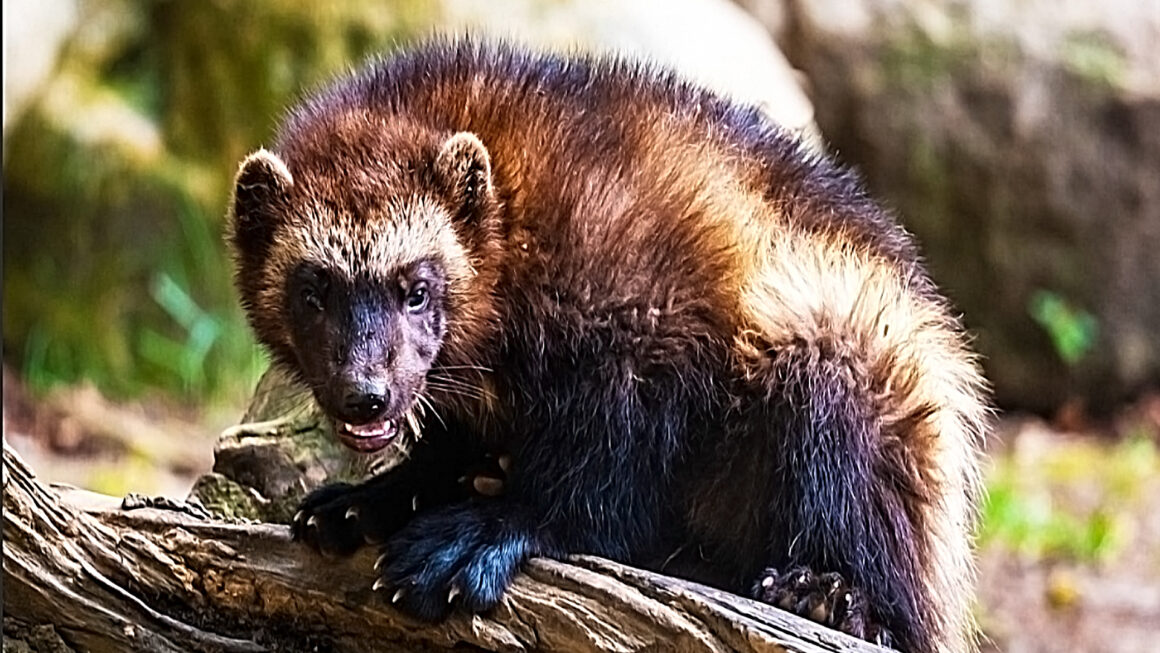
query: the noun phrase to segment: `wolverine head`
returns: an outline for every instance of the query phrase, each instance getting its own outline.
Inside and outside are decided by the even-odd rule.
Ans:
[[[228,237],[235,254],[235,281],[252,328],[277,361],[294,371],[311,389],[320,406],[334,420],[341,442],[359,452],[374,452],[390,444],[424,390],[428,372],[447,351],[462,348],[480,319],[478,268],[493,234],[496,210],[488,150],[471,133],[444,134],[377,124],[373,118],[360,115],[309,124],[278,144],[277,153],[259,149],[242,163],[235,182]]]

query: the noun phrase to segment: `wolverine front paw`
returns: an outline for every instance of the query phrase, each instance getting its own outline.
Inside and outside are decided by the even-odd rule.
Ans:
[[[461,471],[466,472],[455,482],[455,470],[419,465],[414,461],[359,485],[338,483],[322,487],[310,493],[300,505],[291,525],[293,537],[320,552],[329,555],[349,555],[365,544],[380,544],[404,527],[419,512],[461,502],[493,499],[503,494],[511,464],[511,455],[482,455]]]
[[[799,566],[782,573],[772,567],[764,570],[753,587],[752,594],[757,599],[853,636],[888,647],[892,645],[892,633],[873,619],[867,599],[861,591],[849,585],[841,575],[836,573],[815,574],[809,567]]]
[[[376,544],[384,541],[412,518],[420,503],[416,495],[387,492],[373,492],[366,486],[356,486],[344,483],[337,483],[317,489],[306,496],[294,517],[291,527],[293,539],[304,543],[324,555],[348,556],[365,544]]]
[[[472,505],[459,505],[419,517],[388,541],[374,567],[379,576],[373,587],[403,610],[420,618],[432,621],[443,619],[457,604],[473,612],[488,610],[498,604],[522,563],[532,554],[531,538],[512,523],[486,513]]]

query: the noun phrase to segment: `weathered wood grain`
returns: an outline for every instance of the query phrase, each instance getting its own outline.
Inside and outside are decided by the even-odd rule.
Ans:
[[[578,557],[568,563],[544,559],[530,561],[498,609],[487,615],[458,614],[438,626],[417,622],[392,609],[385,598],[371,591],[373,552],[368,550],[347,560],[327,560],[290,541],[289,528],[280,525],[228,523],[155,508],[122,511],[119,500],[73,489],[46,487],[6,445],[3,452],[4,616],[28,625],[50,624],[69,646],[82,651],[307,651],[460,650],[528,651],[850,652],[882,650],[764,605],[707,587],[589,557]]]

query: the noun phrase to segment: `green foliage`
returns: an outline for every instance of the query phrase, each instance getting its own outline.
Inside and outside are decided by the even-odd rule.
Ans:
[[[1114,556],[1129,543],[1134,528],[1129,508],[1141,495],[1150,477],[1160,472],[1160,457],[1151,438],[1136,436],[1110,447],[1084,442],[1067,442],[1042,451],[1008,454],[997,459],[987,480],[988,496],[983,508],[980,541],[981,546],[1000,546],[1033,559],[1060,558],[1085,562],[1099,562]]]
[[[203,368],[207,355],[221,335],[220,322],[212,315],[201,309],[185,290],[165,273],[160,273],[153,284],[152,293],[154,298],[186,332],[183,341],[170,338],[149,327],[144,327],[139,345],[140,351],[145,360],[165,369],[181,381],[183,388],[199,394],[204,391],[206,381]]]
[[[1082,516],[1070,514],[1044,493],[1022,491],[1014,484],[999,480],[990,489],[987,503],[984,508],[984,529],[980,537],[984,544],[999,542],[1017,552],[1034,558],[1061,557],[1085,561],[1097,561],[1111,555],[1123,545],[1122,538],[1116,527],[1115,516],[1103,510],[1097,510]]]
[[[1108,89],[1120,86],[1124,81],[1128,67],[1128,61],[1126,56],[1117,45],[1114,38],[1102,32],[1086,30],[1070,33],[1064,40],[1061,46],[1062,59],[1068,70],[1097,88]]]
[[[1098,332],[1098,324],[1096,318],[1090,313],[1076,307],[1057,294],[1049,291],[1038,291],[1031,298],[1028,305],[1028,310],[1032,317],[1048,333],[1056,352],[1065,363],[1073,365],[1079,362],[1094,346]]]

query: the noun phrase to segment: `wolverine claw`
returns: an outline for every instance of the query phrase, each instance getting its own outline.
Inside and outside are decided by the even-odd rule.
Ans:
[[[865,596],[857,587],[852,586],[838,573],[817,574],[812,569],[803,566],[781,573],[772,568],[767,568],[753,588],[753,595],[758,599],[858,638],[888,646],[893,642],[891,632],[876,621]]]
[[[887,648],[893,648],[894,646],[893,638],[889,630],[881,628],[875,637],[875,642],[880,646]]]
[[[345,513],[344,518],[347,519],[355,518],[356,520],[359,516],[359,510],[357,506],[350,506]]]
[[[484,496],[493,497],[501,495],[504,487],[503,480],[499,479],[481,476],[477,476],[473,482],[473,488],[479,494]]]
[[[382,578],[377,578],[372,586],[372,591],[378,591],[384,587],[385,583]]]

